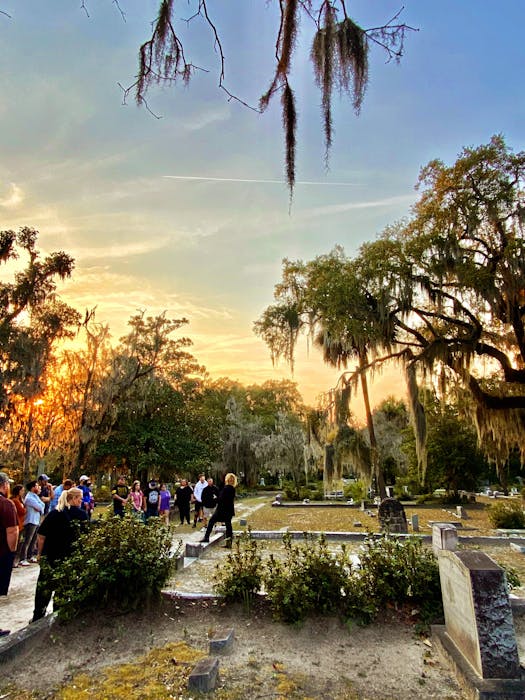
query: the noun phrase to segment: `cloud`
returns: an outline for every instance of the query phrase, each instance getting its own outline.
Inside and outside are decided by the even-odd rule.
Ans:
[[[114,259],[127,258],[135,256],[141,256],[161,249],[167,246],[172,239],[166,236],[164,237],[154,237],[146,241],[132,242],[104,245],[97,247],[88,247],[82,248],[75,244],[71,244],[71,252],[74,257],[80,259]]]
[[[311,208],[303,212],[303,216],[322,216],[343,213],[354,210],[368,209],[385,208],[392,206],[405,205],[413,204],[415,198],[413,194],[408,194],[382,198],[377,200],[372,200],[361,202],[350,202]]]
[[[14,183],[10,183],[9,187],[9,191],[6,197],[0,199],[0,206],[8,209],[12,209],[18,207],[24,200],[24,192],[19,186]]]

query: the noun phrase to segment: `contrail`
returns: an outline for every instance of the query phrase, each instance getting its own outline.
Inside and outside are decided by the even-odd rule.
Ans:
[[[285,181],[269,179],[251,179],[229,178],[194,176],[186,176],[164,175],[162,178],[191,181],[207,181],[224,182],[247,183],[262,183],[286,185]],[[356,183],[344,182],[333,182],[297,181],[295,185],[326,186],[356,186]]]

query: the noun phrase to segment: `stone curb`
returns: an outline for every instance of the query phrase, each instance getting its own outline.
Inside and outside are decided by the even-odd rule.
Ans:
[[[56,619],[56,614],[53,613],[33,623],[28,624],[26,627],[19,630],[0,640],[0,664],[4,663],[20,653],[24,648],[44,634],[48,629],[52,627]]]

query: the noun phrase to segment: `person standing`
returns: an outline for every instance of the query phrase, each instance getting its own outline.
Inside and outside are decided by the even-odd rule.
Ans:
[[[12,492],[10,497],[15,506],[17,513],[19,531],[18,544],[15,556],[15,560],[12,568],[17,568],[19,564],[21,547],[23,542],[23,534],[26,511],[23,499],[25,491],[23,484],[18,484],[13,487]]]
[[[171,494],[165,483],[161,481],[160,486],[160,493],[159,514],[160,518],[164,521],[166,525],[169,525],[170,509]]]
[[[40,491],[40,486],[37,480],[26,483],[26,495],[24,503],[26,510],[26,514],[24,524],[24,541],[20,553],[20,566],[27,566],[31,563],[36,563],[36,550],[37,534],[41,519],[45,508],[44,504],[39,497]]]
[[[40,499],[44,504],[44,516],[49,512],[51,501],[53,500],[54,492],[54,488],[50,482],[49,477],[45,474],[41,474],[38,478],[38,482],[40,486],[40,491],[39,495]]]
[[[14,504],[9,498],[10,480],[5,472],[0,471],[0,596],[6,596],[8,592],[18,539],[19,530],[17,512]],[[0,636],[5,636],[9,634],[9,630],[0,629]]]
[[[235,488],[237,484],[237,477],[232,473],[228,473],[225,478],[225,484],[219,495],[217,507],[208,524],[205,535],[201,542],[209,542],[209,537],[216,522],[224,522],[226,529],[225,547],[231,548],[233,539],[232,519],[235,514],[234,508],[235,492]]]
[[[194,503],[195,503],[193,528],[195,528],[197,524],[202,518],[203,511],[202,500],[202,492],[207,485],[206,479],[204,474],[200,474],[199,479],[195,485],[193,491]]]
[[[118,477],[117,483],[112,490],[112,494],[114,514],[122,518],[124,514],[124,508],[130,497],[130,491],[128,486],[127,486],[125,477],[122,475]]]
[[[146,520],[151,517],[155,517],[159,515],[160,495],[160,490],[159,485],[155,479],[149,480],[148,486],[145,492],[146,512]]]
[[[82,525],[88,523],[88,514],[81,508],[83,495],[81,488],[73,487],[66,492],[66,503],[64,508],[52,511],[43,521],[38,533],[38,557],[46,557],[47,566],[41,566],[37,582],[32,622],[44,617],[54,589],[54,571],[59,563],[71,554],[73,544],[78,537]]]
[[[180,524],[183,525],[186,519],[188,526],[190,523],[190,504],[193,492],[193,490],[186,479],[182,479],[180,485],[176,490],[175,496],[177,505],[179,510],[180,520]]]
[[[219,489],[215,486],[212,478],[211,477],[207,479],[207,486],[203,489],[202,493],[203,517],[204,526],[207,526],[207,523],[213,514],[218,503]]]
[[[49,510],[52,511],[57,509],[58,503],[60,496],[64,490],[68,490],[75,485],[71,479],[67,478],[60,484],[54,489],[54,494],[52,500],[50,501],[50,505]]]
[[[135,480],[132,485],[130,496],[131,504],[132,502],[133,513],[140,519],[144,518],[145,507],[144,494],[141,488],[140,480]]]
[[[90,486],[91,482],[87,475],[82,475],[79,480],[79,487],[81,490],[83,495],[81,508],[86,512],[88,519],[91,519],[92,507],[92,494]]]

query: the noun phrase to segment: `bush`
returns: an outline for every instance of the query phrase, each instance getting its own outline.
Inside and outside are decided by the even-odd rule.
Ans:
[[[257,542],[252,537],[250,531],[244,533],[234,541],[233,548],[224,561],[216,569],[214,576],[217,592],[231,602],[242,602],[247,609],[249,609],[254,596],[261,588],[263,576],[262,567],[262,559],[258,551]]]
[[[351,498],[356,502],[360,502],[361,500],[365,500],[367,496],[367,490],[366,486],[364,482],[359,480],[344,486],[344,496],[347,500]]]
[[[94,493],[94,497],[96,502],[111,502],[111,495],[110,488],[106,485],[102,485],[96,489]]]
[[[62,619],[71,619],[83,611],[94,606],[98,609],[109,608],[124,612],[134,609],[158,597],[172,570],[172,540],[169,528],[154,517],[145,524],[128,513],[122,518],[116,516],[103,518],[93,523],[87,532],[81,534],[70,557],[62,562],[54,574],[55,591],[54,608]]]
[[[271,555],[266,565],[264,580],[268,596],[275,617],[286,622],[298,622],[313,614],[327,615],[338,614],[341,610],[341,592],[347,586],[351,567],[345,548],[341,547],[341,553],[334,555],[329,552],[325,539],[322,535],[318,540],[306,535],[304,543],[297,545],[292,544],[291,536],[287,533],[283,538],[286,558],[283,562]]]
[[[412,538],[405,540],[387,537],[378,538],[368,537],[363,544],[359,567],[355,568],[344,545],[336,553],[329,550],[323,535],[319,539],[306,535],[303,543],[294,544],[290,535],[283,535],[285,553],[282,559],[271,554],[266,562],[262,561],[255,542],[250,537],[238,540],[226,562],[217,566],[215,577],[218,592],[230,600],[248,604],[264,583],[274,617],[287,623],[297,623],[312,615],[336,615],[345,620],[356,619],[360,622],[368,622],[389,605],[406,605],[419,608],[421,621],[426,624],[442,617],[442,604],[438,565],[432,552],[424,548],[420,540]]]
[[[510,529],[525,529],[525,513],[520,502],[513,500],[497,502],[490,506],[488,516],[491,523],[495,528]]]

